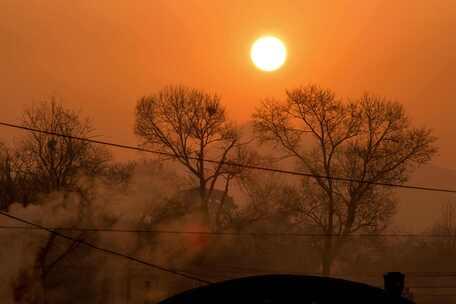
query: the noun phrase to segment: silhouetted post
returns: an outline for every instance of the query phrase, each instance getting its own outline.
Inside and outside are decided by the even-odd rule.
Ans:
[[[389,272],[384,274],[384,288],[388,294],[389,294],[394,297],[399,297],[401,296],[404,289],[405,281],[405,276],[403,273],[399,272]]]
[[[151,281],[150,280],[146,280],[148,281],[145,281],[145,289],[144,300],[144,304],[152,304],[151,293],[151,289],[152,289],[151,285]]]

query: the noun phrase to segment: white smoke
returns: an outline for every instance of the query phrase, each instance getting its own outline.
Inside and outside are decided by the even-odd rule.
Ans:
[[[81,179],[81,183],[91,184],[90,199],[82,199],[80,193],[53,193],[42,198],[38,203],[24,207],[18,203],[11,205],[8,212],[13,215],[50,228],[68,227],[124,229],[186,229],[194,219],[188,218],[152,227],[146,225],[154,213],[166,203],[166,199],[171,197],[184,186],[181,177],[153,162],[145,162],[137,168],[128,185],[111,185],[101,178],[94,180]],[[0,234],[3,245],[0,251],[0,269],[2,269],[2,281],[0,285],[0,298],[3,303],[13,303],[13,294],[12,285],[23,270],[34,269],[37,256],[49,238],[49,233],[41,230],[27,229],[0,229]],[[164,266],[178,255],[188,256],[193,252],[184,250],[185,242],[181,237],[168,237],[142,233],[89,232],[83,235],[87,241],[107,249],[134,256]],[[121,258],[109,257],[102,253],[88,250],[89,254],[97,268],[96,282],[100,284],[114,284],[113,274],[126,272],[130,264]],[[0,217],[0,226],[29,226],[6,217]],[[61,232],[76,238],[79,233],[65,230]],[[59,239],[57,240],[66,246],[71,242]],[[116,286],[107,289],[115,290]],[[185,257],[179,261],[186,261]]]

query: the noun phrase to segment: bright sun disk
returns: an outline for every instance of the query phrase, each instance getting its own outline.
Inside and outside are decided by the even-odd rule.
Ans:
[[[278,38],[271,36],[266,36],[260,38],[256,40],[252,46],[250,55],[253,62],[258,69],[269,72],[276,70],[281,67],[284,63],[288,54],[284,45]]]

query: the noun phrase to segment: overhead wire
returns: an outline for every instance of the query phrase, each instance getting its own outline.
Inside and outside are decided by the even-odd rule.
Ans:
[[[124,258],[137,263],[153,268],[157,270],[165,272],[188,279],[202,283],[209,284],[213,282],[198,277],[162,266],[148,262],[132,256],[125,254],[109,249],[98,246],[85,240],[75,238],[44,226],[24,219],[10,214],[2,211],[0,211],[0,215],[10,218],[28,225],[30,225],[40,229],[41,230],[46,231],[59,237],[65,239],[81,244],[93,249],[112,255]]]
[[[210,265],[202,265],[206,269],[212,269],[216,274],[247,275],[276,274],[285,273],[289,274],[311,276],[322,276],[321,272],[313,272],[299,271],[287,269],[247,267],[243,266],[222,264]],[[407,278],[419,279],[423,278],[446,277],[456,277],[456,272],[423,272],[403,271]],[[359,278],[383,280],[383,276],[378,273],[374,273],[337,273],[331,274],[335,277],[352,278]],[[412,285],[407,287],[420,288],[456,288],[456,286],[448,285]]]
[[[145,261],[135,257],[109,249],[95,245],[85,240],[72,237],[55,230],[19,217],[0,211],[0,215],[7,217],[20,222],[34,227],[38,230],[42,230],[55,235],[64,239],[70,240],[74,242],[105,253],[127,259],[134,262],[165,272],[188,279],[202,283],[207,284],[213,283],[214,282],[200,277],[202,276],[185,271],[179,271]],[[276,273],[282,271],[277,269],[271,270],[252,268],[237,267],[232,267],[232,270],[222,271],[215,274],[206,274],[205,276],[207,277],[227,279],[233,278],[233,273],[241,273],[244,271],[250,274],[255,274]],[[416,277],[456,277],[456,272],[450,272],[446,273],[442,272],[423,273],[413,272],[406,272],[407,276]],[[410,288],[417,289],[449,289],[456,288],[456,286],[444,285],[439,286],[437,285],[427,285],[421,286],[409,286]],[[358,274],[336,274],[336,276],[347,277],[355,277],[372,276],[374,275]],[[297,272],[294,274],[309,275],[320,275],[317,273],[313,273]],[[227,275],[228,272],[232,275]]]
[[[414,294],[414,297],[456,297],[456,294]]]
[[[192,160],[203,161],[207,163],[213,163],[242,168],[253,170],[258,170],[283,174],[308,177],[318,179],[323,179],[347,182],[351,182],[389,187],[426,191],[452,193],[456,195],[456,189],[449,189],[432,187],[409,185],[391,183],[367,181],[366,180],[335,176],[322,175],[296,171],[271,168],[262,166],[243,164],[230,161],[224,161],[188,156],[187,159]],[[171,157],[177,157],[172,153],[148,149],[140,147],[121,144],[70,135],[44,130],[34,128],[0,121],[0,125],[6,127],[19,129],[54,136],[81,141],[118,148],[126,149]]]
[[[443,234],[429,234],[407,233],[384,233],[382,234],[356,233],[348,235],[328,234],[318,233],[298,233],[286,232],[282,233],[268,232],[222,232],[200,231],[172,230],[140,229],[101,228],[97,227],[84,228],[82,227],[48,227],[49,229],[54,230],[67,231],[90,232],[124,233],[141,233],[162,234],[181,235],[179,234],[194,235],[219,236],[252,237],[329,237],[352,238],[362,237],[367,238],[399,237],[408,238],[440,238],[444,239],[451,238],[456,238],[456,236]],[[0,225],[0,229],[9,230],[41,230],[37,227],[9,225]]]

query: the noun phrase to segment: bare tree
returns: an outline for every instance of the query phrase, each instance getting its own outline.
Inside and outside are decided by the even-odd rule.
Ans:
[[[40,192],[48,192],[64,190],[72,190],[76,184],[78,176],[83,175],[94,176],[102,172],[106,163],[111,158],[107,150],[93,144],[69,138],[55,136],[32,132],[26,136],[18,150],[21,162],[19,166],[22,171],[34,179],[34,183]],[[37,129],[59,133],[70,136],[83,137],[90,137],[93,131],[90,122],[86,119],[82,119],[78,113],[67,109],[53,99],[42,103],[25,111],[23,122],[25,126]]]
[[[18,152],[0,143],[0,210],[8,210],[9,206],[15,202],[19,202],[26,205],[34,200],[36,196],[35,189],[32,178],[22,171],[20,158]]]
[[[7,210],[9,205],[15,201],[16,195],[15,196],[16,190],[15,179],[13,159],[9,150],[6,146],[0,143],[0,210]]]
[[[442,206],[441,216],[434,224],[431,230],[432,234],[442,236],[436,238],[432,240],[432,247],[438,251],[437,254],[442,255],[442,254],[453,259],[454,255],[456,252],[456,206],[453,202],[448,202]]]
[[[326,236],[320,245],[322,270],[323,274],[329,274],[334,260],[349,234],[362,230],[375,232],[383,229],[394,212],[395,203],[389,189],[372,185],[376,182],[389,183],[404,183],[412,169],[421,164],[428,162],[436,151],[434,144],[435,140],[429,129],[412,127],[400,104],[373,95],[365,95],[355,102],[343,102],[337,98],[333,92],[311,85],[288,91],[285,102],[267,100],[254,115],[255,129],[264,141],[271,141],[281,148],[286,156],[296,158],[300,168],[318,177],[303,179],[300,191],[301,199],[288,202],[287,210],[291,211],[290,216],[295,223],[309,225]],[[317,176],[341,176],[358,180],[362,182],[343,182]]]
[[[217,183],[221,183],[226,194],[234,175],[239,174],[239,168],[227,165],[226,162],[237,160],[243,155],[238,131],[227,119],[225,110],[220,101],[220,97],[196,89],[180,86],[169,86],[162,89],[155,94],[140,99],[137,104],[135,132],[145,143],[172,155],[168,158],[179,161],[197,181],[199,198],[201,202],[201,209],[206,221],[210,225],[210,210],[214,202],[212,196]],[[213,159],[215,163],[205,163],[206,158]]]
[[[61,137],[35,132],[31,132],[26,135],[14,152],[9,154],[9,158],[13,160],[8,170],[1,170],[5,173],[12,171],[8,174],[13,178],[11,192],[16,201],[25,205],[39,199],[39,194],[47,194],[53,192],[62,191],[64,197],[72,192],[79,198],[79,221],[83,220],[83,214],[86,209],[89,200],[88,183],[79,183],[79,177],[84,176],[93,177],[105,174],[107,162],[110,158],[108,151],[89,143],[66,137]],[[23,125],[31,128],[58,133],[69,136],[82,137],[90,137],[93,130],[88,120],[82,120],[79,114],[65,108],[54,100],[43,102],[25,111]],[[19,279],[20,284],[13,287],[17,297],[24,295],[23,286],[39,286],[43,288],[31,291],[31,296],[39,296],[40,290],[45,290],[45,279],[51,268],[61,260],[66,253],[49,264],[53,254],[58,250],[59,244],[54,235],[50,234],[43,247],[39,251],[33,271],[22,273]],[[72,246],[67,250],[73,250]]]

